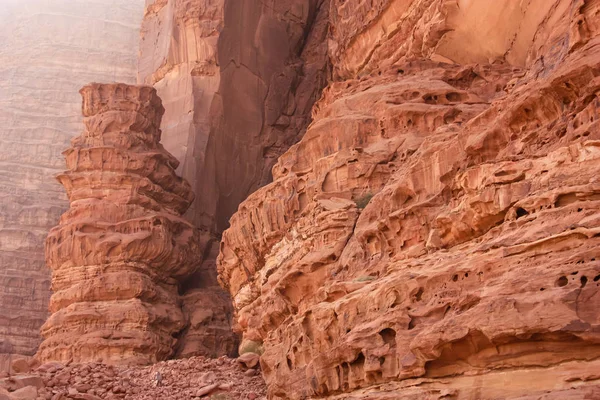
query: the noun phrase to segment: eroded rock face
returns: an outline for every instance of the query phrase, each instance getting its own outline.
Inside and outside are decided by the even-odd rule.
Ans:
[[[219,88],[220,72],[217,60],[217,42],[223,26],[223,0],[169,0],[152,2],[147,5],[142,27],[138,76],[140,82],[155,86],[166,110],[162,120],[163,144],[181,163],[178,170],[184,178],[193,183],[205,179],[203,168],[210,129],[210,109]],[[231,329],[232,308],[230,296],[217,284],[215,262],[218,246],[218,235],[209,227],[198,223],[196,210],[197,199],[186,214],[186,218],[213,238],[204,251],[205,260],[199,271],[191,276],[182,286],[183,309],[188,323],[177,347],[177,355],[181,357],[194,355],[213,356],[236,354],[238,339]],[[211,196],[214,192],[198,192],[198,197]]]
[[[61,153],[78,133],[81,119],[79,88],[92,80],[135,83],[136,63],[139,38],[139,25],[143,14],[144,0],[116,0],[109,2],[82,0],[3,0],[0,7],[0,157],[0,373],[9,354],[34,355],[41,340],[39,329],[47,317],[50,294],[50,272],[44,262],[44,241],[49,230],[56,225],[60,216],[68,207],[68,201],[61,186],[55,180],[53,176],[64,168]]]
[[[140,364],[166,359],[172,354],[177,335],[186,325],[178,294],[178,285],[198,268],[207,239],[182,217],[194,198],[190,185],[174,173],[179,162],[160,145],[160,122],[164,109],[153,87],[118,84],[92,84],[81,89],[85,130],[64,153],[68,170],[57,179],[66,188],[71,208],[61,217],[60,225],[51,230],[46,242],[46,263],[52,271],[51,315],[42,328],[43,342],[37,355],[42,361],[123,363]]]
[[[311,117],[311,109],[327,81],[328,65],[326,33],[328,25],[329,0],[294,0],[261,2],[229,0],[153,0],[147,6],[143,24],[138,79],[140,83],[154,85],[163,101],[166,110],[162,125],[165,147],[182,162],[179,172],[195,185],[196,199],[186,216],[198,226],[213,233],[217,241],[241,201],[251,193],[271,180],[271,169],[278,157],[303,135]]]
[[[205,179],[196,181],[195,192],[211,194],[197,197],[197,219],[202,226],[209,226],[219,234],[229,226],[228,221],[239,205],[249,194],[271,181],[271,169],[281,154],[302,137],[310,120],[312,107],[326,83],[328,70],[326,34],[328,26],[329,0],[270,0],[257,3],[251,0],[224,0],[224,26],[218,42],[218,61],[221,72],[220,91],[211,108],[211,134],[208,139],[205,164],[202,169]]]
[[[232,295],[243,347],[264,348],[261,363],[271,398],[396,399],[400,392],[404,398],[592,398],[599,395],[600,313],[599,195],[600,149],[600,2],[590,1],[523,2],[415,1],[331,1],[330,51],[335,78],[313,110],[314,121],[301,141],[282,156],[273,169],[274,182],[258,190],[241,205],[224,234],[218,261],[219,278]]]
[[[156,0],[148,3],[142,27],[138,82],[155,86],[166,109],[162,124],[164,146],[182,162],[178,170],[193,185],[197,196],[185,217],[201,230],[210,234],[212,241],[205,253],[205,261],[200,271],[188,279],[183,286],[184,309],[191,320],[182,337],[178,350],[178,356],[234,354],[238,343],[231,329],[232,301],[217,283],[215,263],[221,234],[239,203],[255,190],[272,180],[270,171],[277,158],[303,135],[309,122],[311,109],[326,83],[328,68],[326,32],[328,24],[329,0],[294,0],[261,2],[232,0]]]

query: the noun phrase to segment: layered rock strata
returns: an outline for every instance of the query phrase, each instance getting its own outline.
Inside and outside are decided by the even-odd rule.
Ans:
[[[139,38],[139,26],[143,13],[144,0],[112,0],[109,7],[105,1],[76,0],[3,0],[0,7],[0,149],[0,369],[11,354],[33,355],[41,341],[39,329],[47,317],[50,292],[50,273],[44,262],[44,239],[68,205],[64,191],[52,177],[63,168],[60,154],[78,133],[80,121],[80,101],[77,89],[92,80],[135,83],[136,60]]]
[[[365,399],[517,398],[522,399],[594,398],[600,396],[600,255],[598,251],[600,227],[598,175],[600,171],[600,2],[596,1],[449,1],[331,1],[330,53],[335,77],[313,110],[314,121],[301,141],[281,157],[273,169],[274,182],[258,190],[242,203],[223,236],[218,262],[219,278],[233,296],[238,330],[244,335],[241,348],[262,353],[261,363],[271,398],[292,399],[320,398]]]
[[[68,170],[57,178],[66,189],[71,207],[61,218],[59,226],[52,229],[46,241],[46,261],[52,273],[51,315],[42,328],[43,342],[38,353],[40,360],[142,364],[166,359],[173,353],[176,337],[186,325],[178,294],[178,285],[198,268],[206,241],[192,225],[181,217],[194,199],[190,185],[174,172],[179,162],[162,147],[160,125],[163,108],[155,90],[151,87],[116,84],[92,84],[81,89],[85,130],[64,153]]]
[[[138,81],[156,87],[166,109],[162,124],[164,146],[182,162],[177,171],[193,185],[197,196],[186,217],[214,239],[205,252],[205,262],[200,271],[184,283],[182,297],[187,315],[192,319],[183,336],[177,354],[184,356],[195,354],[208,355],[235,353],[237,338],[231,334],[231,299],[217,284],[215,262],[222,231],[228,226],[228,220],[238,206],[250,193],[272,180],[270,171],[277,158],[303,135],[310,119],[310,110],[326,83],[328,71],[327,40],[329,0],[294,0],[261,2],[229,0],[156,0],[148,2],[142,26]],[[204,301],[221,311],[207,315]]]

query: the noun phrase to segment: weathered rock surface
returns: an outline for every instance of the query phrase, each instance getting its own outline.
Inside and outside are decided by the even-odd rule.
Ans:
[[[260,348],[262,367],[271,398],[408,399],[474,398],[569,399],[600,397],[600,207],[600,121],[600,1],[391,1],[332,0],[329,37],[334,79],[314,108],[314,121],[301,141],[281,157],[273,169],[274,182],[258,190],[242,203],[223,236],[218,262],[219,278],[232,295],[243,348]]]
[[[210,129],[210,109],[219,88],[220,72],[217,60],[217,42],[223,26],[223,0],[212,1],[200,0],[168,0],[151,2],[147,5],[142,27],[138,76],[138,82],[155,86],[166,110],[161,126],[163,131],[163,144],[181,163],[177,170],[191,183],[205,178],[202,171]],[[238,340],[231,328],[232,310],[230,297],[217,283],[215,261],[218,250],[218,238],[210,228],[199,224],[195,217],[195,208],[193,204],[186,216],[204,231],[212,234],[214,238],[205,251],[206,259],[200,270],[185,282],[181,299],[186,319],[188,323],[177,347],[177,356],[184,357],[194,355],[214,356],[235,354]],[[212,191],[199,192],[199,196],[212,196]]]
[[[185,319],[179,303],[178,285],[199,267],[207,240],[187,221],[181,217],[193,200],[193,193],[189,184],[174,173],[179,162],[160,145],[161,132],[159,128],[164,109],[154,87],[120,84],[91,84],[81,89],[85,130],[64,153],[68,170],[57,178],[66,189],[71,207],[61,218],[59,225],[51,230],[46,241],[46,261],[52,272],[51,315],[42,328],[43,342],[37,355],[41,361],[127,363],[148,363],[165,359],[173,353],[177,335],[185,326]]]
[[[211,107],[211,132],[207,142],[205,163],[200,170],[203,178],[195,181],[195,192],[208,194],[197,197],[195,220],[220,234],[228,225],[229,218],[248,195],[271,180],[271,169],[279,156],[302,137],[310,120],[312,107],[326,83],[328,66],[326,38],[329,6],[329,0],[271,0],[258,3],[250,0],[224,0],[224,26],[219,38],[217,55],[221,76],[218,94]]]
[[[143,0],[112,0],[108,6],[106,1],[74,0],[2,0],[0,9],[0,138],[0,369],[9,363],[7,354],[34,354],[41,340],[39,329],[48,315],[48,303],[50,295],[50,273],[44,263],[44,241],[48,232],[68,206],[64,191],[52,177],[63,168],[60,154],[68,145],[70,139],[77,135],[80,123],[80,101],[77,90],[92,80],[134,82],[140,23],[143,13]]]
[[[197,196],[186,217],[202,230],[210,234],[214,242],[207,249],[202,271],[186,281],[182,299],[187,316],[204,322],[191,322],[182,336],[178,356],[231,354],[237,346],[237,339],[231,332],[231,300],[217,283],[215,263],[221,234],[239,203],[253,191],[271,180],[270,171],[277,158],[303,135],[310,118],[310,111],[326,82],[328,70],[326,38],[329,0],[294,0],[262,2],[231,0],[156,0],[148,2],[142,28],[138,81],[156,87],[166,110],[162,124],[164,147],[182,162],[178,170],[184,178],[193,183]],[[206,313],[208,303],[221,312]]]

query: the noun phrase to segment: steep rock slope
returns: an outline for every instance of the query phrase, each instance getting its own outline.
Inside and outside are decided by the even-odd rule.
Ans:
[[[235,352],[237,342],[231,331],[231,299],[217,284],[215,263],[221,234],[229,218],[243,199],[250,193],[271,180],[270,171],[277,158],[303,135],[310,118],[310,111],[327,80],[327,48],[326,37],[329,6],[326,0],[296,0],[259,2],[231,0],[157,0],[148,2],[142,27],[138,82],[155,85],[166,109],[162,124],[164,146],[182,162],[178,172],[193,184],[197,197],[185,217],[213,238],[204,251],[204,262],[201,269],[184,283],[182,297],[186,314],[190,322],[179,343],[178,355],[183,356],[196,354],[215,355]]]
[[[210,130],[210,109],[220,84],[220,73],[216,57],[219,34],[223,26],[223,0],[170,0],[150,2],[147,6],[142,25],[138,77],[138,81],[155,86],[166,110],[161,125],[164,145],[181,163],[177,170],[191,183],[205,179],[202,169]],[[182,300],[187,325],[178,344],[177,356],[199,355],[212,356],[236,353],[237,339],[231,328],[232,310],[230,298],[217,283],[215,261],[217,249],[215,239],[207,243],[206,248],[201,249],[205,260],[202,266],[183,286]],[[213,234],[209,227],[197,224],[195,207],[194,203],[185,216],[204,231]],[[198,193],[198,197],[212,195],[209,191]]]
[[[143,12],[143,0],[52,0],[3,0],[0,9],[0,135],[0,365],[4,353],[33,355],[41,340],[39,329],[47,316],[50,293],[50,274],[44,263],[44,240],[50,228],[56,224],[60,215],[68,206],[64,192],[53,176],[63,168],[61,153],[79,130],[81,113],[78,89],[92,80],[134,82],[139,25]]]
[[[52,272],[51,315],[42,328],[43,341],[37,356],[42,361],[142,364],[163,360],[172,355],[177,336],[186,324],[177,293],[179,284],[199,266],[206,239],[181,216],[188,208],[194,197],[189,184],[174,173],[179,162],[160,145],[160,122],[164,110],[154,88],[121,84],[91,84],[82,89],[85,132],[72,140],[72,147],[64,152],[68,170],[57,177],[69,195],[70,208],[61,218],[59,225],[51,230],[46,241],[46,261]]]
[[[224,233],[218,262],[219,278],[233,296],[238,330],[243,334],[242,348],[262,353],[261,362],[271,398],[397,399],[480,398],[592,398],[600,396],[600,319],[599,188],[600,156],[600,1],[523,1],[332,0],[329,48],[335,77],[313,110],[314,120],[302,140],[283,155],[273,169],[274,182],[252,194],[231,219],[231,228]]]

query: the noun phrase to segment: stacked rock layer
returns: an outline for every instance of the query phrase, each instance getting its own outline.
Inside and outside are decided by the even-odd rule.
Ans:
[[[205,243],[196,229],[181,217],[194,199],[190,185],[174,173],[179,162],[160,145],[160,122],[164,110],[154,88],[121,84],[91,84],[82,89],[85,132],[72,140],[72,146],[64,152],[68,171],[58,176],[59,182],[66,188],[71,207],[61,218],[59,226],[51,230],[46,242],[46,261],[52,272],[53,293],[50,304],[51,316],[42,328],[43,342],[38,353],[40,360],[75,361],[95,361],[109,363],[148,363],[164,359],[172,355],[177,335],[186,325],[178,294],[179,283],[194,272],[199,265]]]
[[[314,121],[301,141],[283,155],[273,169],[274,182],[258,190],[242,203],[224,234],[218,261],[219,277],[234,299],[238,329],[243,335],[241,350],[262,353],[261,364],[272,399],[338,398],[343,399],[535,399],[600,398],[600,250],[600,1],[456,1],[332,0],[329,39],[334,78],[313,110]]]

